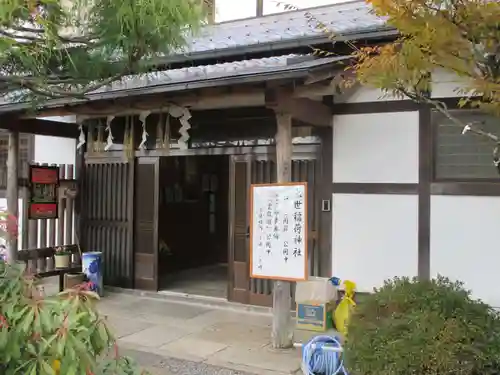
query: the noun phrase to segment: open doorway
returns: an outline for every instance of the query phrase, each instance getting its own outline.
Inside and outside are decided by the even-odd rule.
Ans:
[[[159,263],[158,270],[159,274],[160,290],[222,298],[227,298],[228,268],[228,205],[229,161],[227,156],[174,156],[161,158],[159,180],[159,216],[158,229],[159,251],[158,255]]]

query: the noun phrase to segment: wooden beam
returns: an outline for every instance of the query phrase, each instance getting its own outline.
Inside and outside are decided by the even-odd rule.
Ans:
[[[277,349],[283,349],[292,347],[292,342],[293,336],[292,331],[290,310],[292,305],[291,290],[291,283],[286,281],[275,281],[273,291],[273,308],[272,341],[273,347]],[[277,126],[276,141],[276,157],[277,179],[277,183],[286,183],[291,181],[292,167],[291,161],[292,157],[292,118],[289,113],[276,111]]]
[[[146,110],[152,113],[164,112],[167,105],[172,104],[188,107],[195,110],[199,110],[219,108],[229,108],[242,107],[263,106],[265,102],[265,92],[263,88],[246,88],[244,89],[223,90],[221,89],[208,89],[200,90],[195,93],[187,94],[180,94],[175,96],[159,95],[144,95],[132,97],[120,98],[112,100],[90,102],[54,108],[47,108],[40,111],[34,116],[51,116],[82,115],[90,118],[95,117],[104,117],[110,115],[133,115]],[[34,114],[26,114],[23,118],[33,118]]]
[[[317,126],[331,126],[333,114],[331,108],[320,102],[305,98],[294,98],[291,90],[282,89],[266,90],[266,106],[275,110],[276,112],[289,113],[293,118],[306,123]]]
[[[320,102],[309,99],[303,98],[298,99],[293,99],[292,105],[291,112],[292,117],[303,122],[308,123],[312,125],[319,126],[325,126],[330,127],[332,122],[333,114],[331,108],[327,106]]]
[[[7,163],[7,210],[8,214],[13,216],[17,220],[19,217],[19,211],[18,202],[19,198],[18,175],[19,147],[19,131],[10,131],[9,135]],[[8,230],[7,231],[7,260],[11,265],[17,261],[18,245],[17,234],[12,234],[12,223],[10,222],[10,218],[6,218]]]
[[[68,123],[32,118],[27,118],[23,119],[10,116],[0,116],[0,129],[4,129],[12,131],[16,131],[22,133],[51,136],[76,139],[79,133],[77,124]]]
[[[332,80],[332,81],[321,82],[308,85],[299,86],[295,88],[294,93],[294,97],[301,98],[316,98],[326,96],[335,95],[339,94],[342,90],[337,84],[337,83]]]

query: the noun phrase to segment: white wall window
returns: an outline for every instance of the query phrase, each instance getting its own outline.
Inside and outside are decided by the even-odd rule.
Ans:
[[[432,120],[436,135],[435,140],[435,177],[439,180],[465,180],[498,179],[499,177],[497,170],[493,163],[493,151],[495,147],[495,143],[484,136],[477,135],[470,132],[462,134],[463,128],[456,125],[442,114],[435,112],[432,116]],[[464,123],[473,123],[483,130],[500,136],[500,119],[481,112],[470,110],[457,110],[452,111],[453,115]]]

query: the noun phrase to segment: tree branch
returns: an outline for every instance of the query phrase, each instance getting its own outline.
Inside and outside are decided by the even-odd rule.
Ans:
[[[485,131],[475,126],[474,122],[466,123],[461,121],[451,114],[447,106],[444,102],[432,99],[426,95],[420,94],[416,92],[412,92],[400,86],[397,90],[412,100],[420,103],[427,104],[432,106],[438,111],[451,121],[458,127],[462,128],[462,134],[469,132],[486,137],[494,142],[498,145],[500,145],[500,138],[493,134]]]

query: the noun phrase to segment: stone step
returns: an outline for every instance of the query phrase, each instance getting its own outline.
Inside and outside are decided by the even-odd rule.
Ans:
[[[272,315],[272,309],[268,307],[255,306],[242,304],[228,301],[224,298],[196,295],[186,293],[166,291],[161,291],[157,292],[128,289],[105,286],[105,293],[120,293],[150,298],[175,303],[189,304],[216,309],[221,309],[245,312],[249,312],[259,314],[268,315]]]

